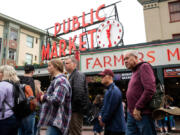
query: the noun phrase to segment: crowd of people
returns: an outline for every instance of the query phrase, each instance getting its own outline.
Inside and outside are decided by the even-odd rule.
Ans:
[[[157,125],[159,129],[161,134],[163,134],[165,132],[167,135],[169,131],[172,131],[176,129],[175,126],[175,120],[173,115],[168,115],[166,116],[162,119],[161,120],[157,120]],[[164,108],[168,108],[172,106],[173,106],[173,104],[174,100],[171,96],[167,95],[165,97],[165,103]]]
[[[87,115],[90,108],[90,103],[85,75],[77,69],[78,63],[74,57],[69,57],[63,61],[59,59],[53,59],[48,62],[48,67],[47,69],[52,78],[50,85],[46,92],[41,91],[41,81],[33,79],[34,69],[33,65],[27,65],[23,68],[25,72],[23,76],[18,77],[15,70],[12,66],[6,65],[0,66],[0,135],[39,135],[41,126],[46,126],[47,130],[46,135],[81,135],[83,123],[83,115]],[[129,51],[124,53],[124,60],[125,66],[133,72],[132,76],[129,82],[126,94],[127,102],[127,110],[125,110],[125,103],[123,102],[121,90],[116,85],[113,80],[114,74],[112,70],[106,69],[98,74],[98,75],[102,77],[101,83],[107,88],[103,98],[101,95],[97,95],[93,103],[97,111],[95,117],[93,130],[95,135],[101,135],[104,129],[104,135],[157,135],[156,130],[155,121],[151,118],[152,110],[147,106],[156,90],[155,76],[151,67],[148,63],[140,62],[139,63],[136,51]],[[14,88],[13,84],[7,81],[29,85],[32,89],[33,94],[36,99],[36,109],[26,117],[21,119],[16,118],[12,108],[6,104],[14,105],[14,98],[13,94]],[[160,128],[162,128],[162,121],[158,121]],[[64,75],[64,67],[68,74],[69,75]],[[172,129],[175,128],[174,122],[172,122]],[[173,119],[170,115],[168,119]],[[165,122],[167,120],[163,120],[163,125]],[[166,132],[166,127],[164,127],[164,128]]]

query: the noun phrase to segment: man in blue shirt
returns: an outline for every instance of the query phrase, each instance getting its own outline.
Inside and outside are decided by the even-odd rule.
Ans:
[[[100,125],[105,127],[105,131],[104,135],[123,135],[125,134],[126,126],[123,110],[122,99],[122,94],[118,87],[117,87],[113,81],[114,73],[109,69],[105,69],[104,71],[99,74],[100,75],[102,76],[102,80],[101,83],[107,87],[107,90],[104,97],[104,101],[103,106],[100,113],[99,118]]]

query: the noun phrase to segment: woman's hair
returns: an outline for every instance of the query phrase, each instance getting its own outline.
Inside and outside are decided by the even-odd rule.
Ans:
[[[35,94],[37,95],[42,92],[40,87],[37,86],[42,84],[41,83],[39,80],[34,80],[35,86]]]
[[[93,104],[100,104],[101,102],[101,95],[98,94],[95,98],[93,102]]]
[[[60,72],[63,73],[64,69],[63,61],[59,59],[54,59],[50,60],[50,62],[54,67],[55,68]]]
[[[19,82],[19,79],[15,70],[12,66],[8,65],[2,65],[4,66],[0,66],[0,71],[3,75],[2,80],[6,80],[14,82],[14,83]]]

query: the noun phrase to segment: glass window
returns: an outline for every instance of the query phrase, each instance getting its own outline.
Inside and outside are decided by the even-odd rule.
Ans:
[[[180,21],[180,1],[175,1],[177,2],[170,2],[169,5],[170,19],[171,22]]]
[[[173,34],[173,39],[180,39],[180,34]]]
[[[35,62],[37,60],[37,56],[35,56]]]
[[[16,60],[16,50],[13,49],[9,49],[9,59]]]
[[[36,38],[36,45],[38,42],[38,38]]]
[[[18,35],[18,31],[12,28],[10,30],[10,40],[12,40],[17,41]]]
[[[26,54],[26,62],[25,60],[26,64],[32,64],[33,56],[30,54]]]
[[[27,40],[26,45],[31,48],[33,48],[33,37],[29,36],[27,36]]]

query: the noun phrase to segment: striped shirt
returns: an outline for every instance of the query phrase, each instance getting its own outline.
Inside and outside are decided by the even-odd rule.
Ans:
[[[46,93],[43,98],[43,102],[42,109],[40,115],[40,119],[38,125],[39,126],[53,126],[57,127],[61,131],[63,135],[66,135],[68,131],[70,119],[71,119],[71,97],[72,93],[70,85],[68,81],[65,77],[63,74],[56,76],[54,80],[51,83]]]

